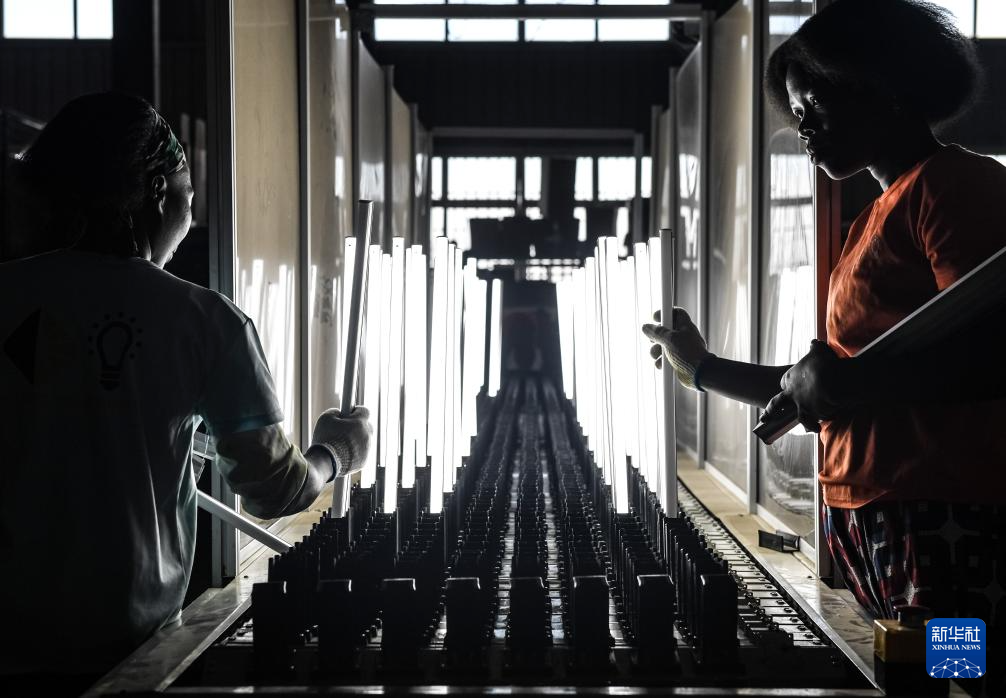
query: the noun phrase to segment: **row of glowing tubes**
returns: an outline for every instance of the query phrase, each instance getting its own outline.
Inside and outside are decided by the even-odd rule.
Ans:
[[[487,322],[490,330],[488,395],[493,398],[500,389],[500,363],[501,281],[493,280],[491,316],[487,317],[487,282],[477,278],[475,258],[463,263],[463,252],[444,237],[435,238],[432,247],[432,289],[430,282],[430,260],[419,244],[406,249],[403,238],[394,238],[390,255],[376,245],[369,247],[360,376],[362,403],[369,407],[378,436],[361,473],[361,488],[373,488],[380,466],[385,470],[382,510],[389,513],[396,510],[399,488],[414,488],[417,468],[430,465],[429,512],[442,512],[444,493],[451,492],[477,429],[476,399],[485,384]],[[348,238],[345,249],[346,268],[343,279],[343,316],[348,318],[356,240]]]
[[[616,512],[629,514],[628,467],[640,469],[649,490],[657,495],[664,511],[676,516],[676,450],[674,444],[673,381],[668,381],[649,355],[650,343],[641,332],[641,324],[653,322],[653,313],[664,305],[663,263],[660,237],[634,245],[632,256],[620,261],[616,237],[600,238],[592,256],[568,278],[556,284],[563,384],[566,396],[574,401],[578,420],[604,481],[612,487]]]

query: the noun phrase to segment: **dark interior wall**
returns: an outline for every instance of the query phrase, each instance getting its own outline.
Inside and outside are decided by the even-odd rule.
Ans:
[[[113,5],[117,40],[9,40],[0,38],[0,108],[14,109],[43,122],[49,120],[64,103],[82,94],[113,89],[127,89],[149,99],[153,98],[153,36],[150,11],[156,4],[150,0],[121,0]],[[180,112],[206,118],[206,87],[205,0],[168,0],[160,3],[160,104],[165,115],[175,126]]]
[[[978,55],[986,73],[986,85],[974,106],[960,119],[941,130],[940,135],[944,141],[955,142],[978,152],[993,154],[1006,154],[1006,92],[1003,88],[1006,83],[1006,40],[979,40],[977,44]]]
[[[175,126],[180,114],[184,112],[195,118],[207,118],[207,101],[206,15],[205,0],[169,0],[161,3],[160,29],[161,45],[161,112]]]
[[[110,89],[111,83],[111,42],[96,40],[8,40],[0,38],[0,108],[14,109],[38,120],[47,121],[67,101],[82,94]]]
[[[669,67],[679,64],[687,50],[672,42],[628,44],[600,43],[542,44],[478,44],[452,43],[430,44],[366,42],[379,63],[395,65],[395,88],[405,101],[418,103],[420,120],[429,128],[460,127],[628,129],[644,133],[649,131],[652,104],[667,104]]]

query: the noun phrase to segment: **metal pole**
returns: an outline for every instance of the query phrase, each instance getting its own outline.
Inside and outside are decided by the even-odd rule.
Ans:
[[[357,377],[361,327],[363,316],[363,292],[367,271],[368,250],[370,245],[373,210],[373,201],[362,200],[358,202],[356,214],[356,236],[357,240],[347,333],[345,364],[340,410],[343,416],[350,415],[355,405],[356,381]],[[348,510],[351,484],[345,475],[337,474],[333,487],[332,517],[343,518]]]
[[[197,501],[198,507],[277,552],[284,553],[291,549],[290,545],[261,526],[243,517],[237,512],[201,491],[197,491]]]

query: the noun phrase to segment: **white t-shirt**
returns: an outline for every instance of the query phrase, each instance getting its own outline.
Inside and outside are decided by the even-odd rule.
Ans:
[[[280,423],[283,417],[253,323],[224,296],[181,280],[146,261],[67,250],[0,265],[0,614],[0,674],[36,671],[92,672],[106,670],[179,612],[189,579],[195,546],[196,488],[190,453],[193,432],[202,418],[214,435],[228,434]]]

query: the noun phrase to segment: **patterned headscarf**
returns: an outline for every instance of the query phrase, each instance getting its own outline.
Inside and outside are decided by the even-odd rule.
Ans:
[[[186,164],[186,160],[184,150],[166,121],[161,115],[157,114],[152,138],[153,150],[146,157],[147,168],[148,172],[166,175],[174,173],[182,169]]]

